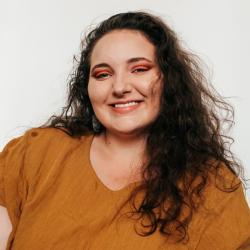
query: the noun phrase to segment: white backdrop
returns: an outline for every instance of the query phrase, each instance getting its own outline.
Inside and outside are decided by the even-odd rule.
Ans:
[[[40,125],[46,121],[51,115],[60,111],[65,102],[66,96],[66,85],[67,77],[71,70],[73,55],[79,52],[80,39],[91,23],[95,24],[115,13],[133,10],[148,10],[152,13],[163,17],[178,34],[188,47],[202,58],[208,65],[212,73],[212,83],[223,96],[233,97],[229,99],[235,109],[235,120],[236,124],[232,132],[235,142],[232,148],[236,154],[240,158],[246,169],[246,176],[250,178],[250,154],[248,144],[250,140],[250,120],[249,115],[250,101],[249,97],[250,85],[249,63],[250,49],[250,31],[249,27],[250,19],[250,1],[246,0],[158,0],[127,0],[123,2],[115,0],[98,1],[94,0],[89,1],[79,0],[14,0],[6,1],[0,0],[0,122],[0,150],[12,138],[22,134],[27,128]],[[247,197],[250,205],[250,194],[248,190]]]

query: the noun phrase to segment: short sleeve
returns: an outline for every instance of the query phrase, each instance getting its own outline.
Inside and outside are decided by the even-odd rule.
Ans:
[[[213,218],[207,225],[202,234],[199,242],[196,249],[201,250],[210,249],[217,250],[228,249],[226,250],[246,249],[244,250],[250,249],[250,211],[244,195],[243,188],[241,184],[236,191],[224,195],[228,197],[226,201],[223,205],[218,211],[218,212]]]
[[[24,170],[25,160],[27,145],[27,141],[28,133],[26,132],[25,134],[19,137],[13,139],[7,143],[0,154],[0,205],[1,205],[7,208],[12,224],[15,224],[17,219],[20,217],[21,211],[25,201],[27,187],[27,183],[25,179]]]

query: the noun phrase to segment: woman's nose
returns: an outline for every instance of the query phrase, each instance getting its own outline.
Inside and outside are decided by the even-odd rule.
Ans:
[[[113,94],[119,96],[121,96],[127,93],[131,92],[132,89],[131,80],[126,74],[117,75],[117,76],[118,77],[114,78],[114,81],[112,85]]]

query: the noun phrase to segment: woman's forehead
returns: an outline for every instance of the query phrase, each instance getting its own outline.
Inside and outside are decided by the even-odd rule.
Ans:
[[[93,49],[90,60],[92,65],[96,63],[100,63],[103,61],[107,61],[115,63],[125,62],[132,58],[146,58],[151,61],[155,63],[155,46],[144,36],[142,32],[133,30],[115,30],[110,32],[102,37],[96,44]]]

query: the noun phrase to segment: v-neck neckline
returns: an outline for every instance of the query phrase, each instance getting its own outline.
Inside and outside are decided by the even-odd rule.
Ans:
[[[96,181],[97,184],[106,192],[113,194],[120,194],[126,192],[131,191],[140,183],[139,181],[131,183],[121,188],[122,189],[114,190],[111,189],[107,186],[106,186],[98,176],[91,162],[90,155],[91,151],[91,147],[94,139],[95,134],[91,134],[83,136],[83,140],[87,140],[87,147],[85,151],[85,156],[87,160],[87,167],[91,175]]]

